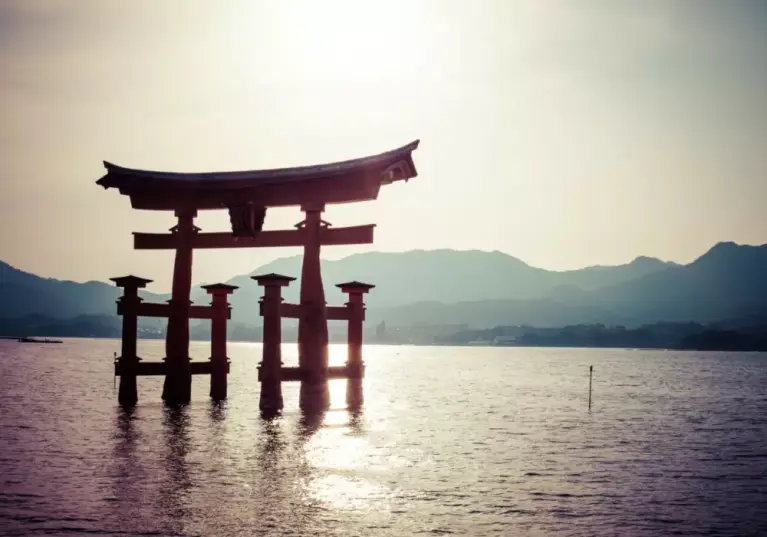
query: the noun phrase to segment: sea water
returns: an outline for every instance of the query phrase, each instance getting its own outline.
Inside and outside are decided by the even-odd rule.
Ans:
[[[352,411],[345,407],[345,381],[331,381],[331,409],[318,415],[303,415],[298,408],[298,385],[286,384],[283,417],[267,422],[259,417],[257,372],[260,344],[230,343],[229,401],[214,405],[208,398],[209,377],[194,377],[192,404],[180,409],[166,409],[161,400],[162,377],[139,378],[139,403],[132,412],[118,408],[111,361],[120,341],[72,339],[56,346],[0,342],[0,528],[2,535],[71,535],[89,533],[124,535],[388,535],[616,535],[767,535],[767,355],[620,350],[386,346],[367,346],[363,407]],[[139,352],[146,361],[163,357],[163,341],[139,341]],[[191,348],[194,359],[207,360],[209,345],[195,342]],[[592,410],[588,410],[588,366],[594,365]],[[295,345],[284,345],[285,365],[296,365]],[[332,346],[331,362],[344,363],[345,347]]]

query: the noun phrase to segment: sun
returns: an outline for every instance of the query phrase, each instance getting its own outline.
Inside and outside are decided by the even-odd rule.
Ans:
[[[307,79],[338,82],[349,81],[371,81],[412,77],[428,65],[429,47],[426,37],[428,26],[419,24],[423,14],[423,7],[416,9],[415,3],[402,0],[375,1],[331,0],[320,2],[309,0],[273,4],[281,7],[280,28],[291,37],[283,42],[284,59],[302,70]]]

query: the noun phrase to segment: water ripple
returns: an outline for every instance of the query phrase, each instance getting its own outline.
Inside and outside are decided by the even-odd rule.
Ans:
[[[0,535],[373,535],[564,535],[568,536],[767,535],[767,379],[767,355],[751,354],[644,352],[615,350],[367,347],[364,409],[346,409],[344,381],[331,382],[331,410],[306,417],[298,411],[298,386],[285,387],[286,413],[268,422],[259,416],[256,368],[261,348],[254,344],[231,344],[230,400],[211,405],[206,378],[194,377],[193,403],[181,409],[166,409],[160,401],[161,377],[140,379],[140,406],[126,413],[115,405],[110,361],[120,342],[108,340],[69,340],[58,346],[26,346],[10,341],[0,343]],[[140,342],[142,357],[160,359],[163,342]],[[590,414],[586,407],[588,366],[594,364],[594,404]],[[208,344],[192,344],[196,359],[208,359]],[[295,346],[285,346],[285,364],[295,365]],[[330,360],[343,362],[345,349],[333,346]]]

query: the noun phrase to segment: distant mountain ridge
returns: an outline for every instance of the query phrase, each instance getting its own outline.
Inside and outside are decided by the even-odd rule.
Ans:
[[[419,322],[427,318],[434,322],[450,323],[460,319],[475,326],[491,326],[495,324],[519,325],[524,324],[545,327],[594,323],[636,326],[658,322],[685,322],[714,323],[722,320],[764,316],[767,312],[767,282],[763,276],[767,270],[767,245],[756,246],[740,245],[728,242],[718,244],[689,265],[675,265],[628,280],[590,290],[574,289],[557,289],[546,297],[522,300],[500,300],[446,304],[423,304],[371,312],[370,320],[396,318],[410,323]]]
[[[57,318],[67,318],[85,315],[113,315],[116,310],[115,302],[122,292],[112,284],[95,281],[81,283],[40,277],[20,270],[0,261],[0,318],[13,318],[36,314]],[[167,296],[142,291],[141,296],[148,301],[167,301]]]
[[[545,326],[590,323],[637,325],[662,321],[701,322],[705,323],[764,314],[767,306],[767,247],[719,243],[692,263],[683,266],[643,256],[621,266],[595,266],[577,270],[555,272],[533,267],[514,257],[500,252],[439,250],[396,253],[371,252],[352,255],[342,259],[321,262],[328,304],[342,304],[345,300],[334,284],[355,279],[375,284],[376,288],[367,296],[368,322],[449,324],[466,323],[473,327],[522,324]],[[100,282],[77,283],[43,278],[18,270],[0,261],[0,316],[5,318],[36,314],[64,318],[86,315],[113,315],[120,290],[113,285]],[[231,297],[233,321],[251,325],[259,324],[258,303],[262,291],[249,277],[254,274],[273,272],[300,277],[301,257],[295,256],[276,260],[246,274],[233,277],[227,282],[240,287]],[[297,301],[300,285],[297,280],[285,292],[286,301]],[[209,299],[203,290],[194,287],[193,301],[206,305]],[[145,300],[162,302],[169,296],[143,293]]]
[[[557,272],[533,267],[514,257],[497,251],[491,252],[473,250],[464,251],[442,250],[416,250],[399,253],[372,252],[351,255],[339,260],[322,260],[322,270],[328,302],[344,301],[343,296],[334,285],[354,279],[377,285],[366,300],[370,307],[390,307],[425,301],[451,302],[508,299],[532,299],[546,296],[559,286],[570,286],[588,290],[628,281],[678,265],[651,258],[639,258],[628,264],[613,267],[597,266],[576,270]],[[251,275],[274,272],[300,278],[301,270],[301,256],[292,256],[269,263],[246,275],[237,276],[226,282],[240,287],[237,294],[244,295],[252,289]],[[296,282],[283,292],[287,301],[297,301],[300,286]],[[199,298],[204,294],[197,292]]]

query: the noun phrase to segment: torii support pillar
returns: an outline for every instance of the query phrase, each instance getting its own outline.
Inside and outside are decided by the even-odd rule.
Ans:
[[[118,311],[122,311],[122,331],[121,354],[118,360],[120,368],[120,380],[118,396],[119,404],[125,406],[133,406],[138,402],[137,385],[137,367],[140,359],[137,355],[138,315],[138,310],[141,299],[138,295],[138,289],[143,288],[152,281],[134,276],[110,278],[119,287],[123,288],[123,296],[118,299]]]
[[[229,360],[227,354],[227,321],[230,315],[231,309],[227,301],[227,296],[237,289],[237,286],[220,283],[201,286],[212,296],[211,345],[211,359],[210,397],[215,401],[220,401],[227,398],[227,376],[229,372]]]
[[[281,386],[281,315],[280,308],[282,303],[281,288],[289,285],[295,278],[272,273],[264,275],[250,277],[264,287],[264,295],[261,301],[261,313],[263,317],[263,349],[262,360],[259,366],[259,379],[261,383],[261,389],[259,407],[264,414],[276,414],[284,407]]]
[[[361,379],[364,375],[364,363],[362,357],[363,331],[363,324],[365,317],[365,306],[363,300],[363,295],[367,293],[376,286],[355,281],[336,285],[342,291],[348,295],[348,301],[346,305],[349,310],[348,323],[348,342],[347,373],[349,379]]]
[[[302,205],[305,216],[305,220],[296,226],[303,232],[304,252],[302,266],[300,296],[301,316],[299,320],[298,337],[299,366],[304,372],[306,380],[311,384],[323,384],[327,379],[328,357],[328,331],[325,294],[321,274],[320,249],[321,245],[321,230],[330,226],[320,218],[324,209],[324,204]]]
[[[192,276],[193,248],[195,237],[199,229],[193,224],[196,210],[176,210],[177,224],[171,230],[176,238],[176,246],[171,299],[166,338],[166,355],[167,371],[164,383],[162,398],[170,405],[187,404],[191,399],[191,386],[192,380],[189,350],[189,325]]]

